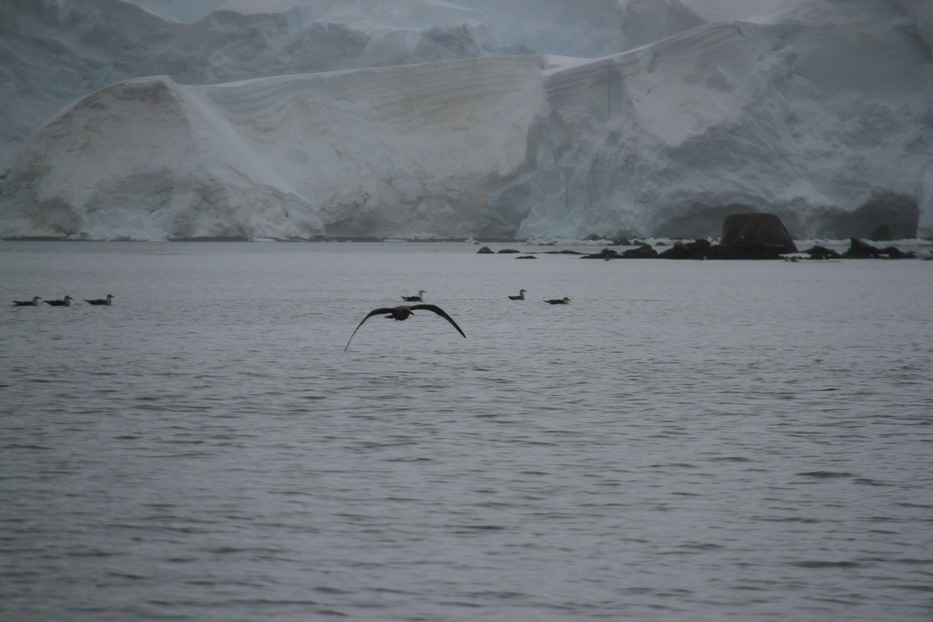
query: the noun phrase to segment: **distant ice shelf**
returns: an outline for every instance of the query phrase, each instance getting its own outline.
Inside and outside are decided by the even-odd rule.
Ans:
[[[742,210],[778,213],[794,238],[866,236],[883,223],[895,238],[933,237],[933,66],[930,3],[853,0],[843,3],[812,1],[766,17],[708,23],[631,51],[597,59],[572,59],[539,55],[504,56],[272,77],[212,85],[183,85],[164,75],[135,79],[104,87],[69,106],[25,141],[0,169],[0,238],[46,236],[73,239],[273,238],[308,239],[318,236],[422,239],[467,237],[505,239],[718,235],[724,215]]]

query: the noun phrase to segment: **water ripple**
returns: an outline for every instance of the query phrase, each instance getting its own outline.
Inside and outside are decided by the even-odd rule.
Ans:
[[[933,570],[931,468],[933,341],[927,320],[933,297],[923,262],[789,266],[757,262],[724,265],[572,262],[563,258],[505,263],[452,248],[424,259],[425,247],[349,251],[342,245],[178,245],[156,253],[151,245],[24,245],[0,253],[26,254],[35,271],[0,261],[0,283],[30,291],[69,285],[93,290],[105,278],[120,301],[104,318],[78,306],[70,316],[38,314],[11,322],[0,311],[0,427],[0,619],[93,621],[158,620],[292,621],[329,618],[458,621],[629,619],[679,622],[778,619],[860,622],[928,620]],[[468,340],[429,320],[389,323],[357,336],[349,353],[341,351],[358,318],[345,312],[392,299],[420,283],[465,327]],[[504,304],[491,293],[515,288],[566,292],[575,302],[562,310]],[[902,314],[889,314],[890,300],[898,300]]]

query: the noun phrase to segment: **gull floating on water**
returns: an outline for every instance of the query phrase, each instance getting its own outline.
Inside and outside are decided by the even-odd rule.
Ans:
[[[45,300],[44,302],[52,306],[71,306],[72,297],[69,295],[65,295],[64,299],[58,300]]]
[[[92,305],[105,305],[110,306],[114,297],[113,295],[109,294],[103,299],[85,299],[85,303],[86,302]]]
[[[33,296],[32,300],[26,301],[18,301],[14,300],[13,302],[15,306],[38,306],[38,301],[42,299],[38,296]]]
[[[526,293],[526,289],[520,289],[519,294],[517,295],[510,295],[507,297],[511,300],[524,300],[525,298],[524,294]]]
[[[346,351],[353,337],[366,320],[375,315],[384,315],[385,317],[401,321],[405,320],[412,315],[414,310],[426,310],[431,311],[444,318],[451,323],[458,332],[465,338],[465,334],[457,324],[444,310],[437,306],[432,304],[417,304],[415,305],[405,305],[393,307],[378,308],[371,311],[366,315],[353,332],[345,347]]]
[[[559,304],[569,304],[572,300],[568,297],[564,297],[560,299],[553,299],[545,300],[546,303],[554,305]]]
[[[423,300],[423,296],[426,292],[426,290],[419,290],[418,295],[408,296],[402,296],[403,300],[410,302],[420,302]]]

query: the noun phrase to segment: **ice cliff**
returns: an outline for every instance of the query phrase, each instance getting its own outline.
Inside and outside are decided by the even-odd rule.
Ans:
[[[290,75],[211,85],[184,85],[166,76],[135,79],[107,86],[72,104],[27,139],[0,169],[0,237],[37,236],[152,239],[199,237],[486,237],[505,238],[717,234],[724,214],[750,210],[777,212],[795,237],[866,235],[882,222],[898,237],[933,235],[933,4],[916,0],[814,0],[761,16],[705,22],[695,5],[699,25],[639,48],[593,60],[534,55],[472,58],[421,64]]]
[[[500,44],[487,24],[469,20],[476,12],[449,9],[442,14],[451,20],[435,24],[403,20],[412,27],[389,26],[361,18],[371,14],[347,13],[354,3],[332,2],[331,10],[309,11],[282,1],[260,0],[239,3],[265,7],[265,11],[218,10],[188,24],[164,19],[124,0],[3,0],[0,4],[0,101],[4,102],[0,122],[0,158],[5,157],[43,123],[67,105],[100,88],[126,79],[163,74],[182,84],[208,84],[279,75],[426,62],[490,55],[531,52],[526,46]],[[352,23],[330,20],[330,16],[352,18]],[[199,4],[193,0],[184,0],[190,10]]]

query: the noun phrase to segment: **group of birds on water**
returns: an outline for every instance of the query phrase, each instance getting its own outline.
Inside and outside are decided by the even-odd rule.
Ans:
[[[381,315],[388,319],[393,319],[397,321],[404,321],[414,314],[415,310],[424,310],[433,312],[445,319],[466,339],[465,333],[447,312],[437,305],[427,303],[423,303],[424,295],[427,290],[419,290],[418,295],[402,296],[403,301],[409,302],[422,303],[410,305],[401,305],[393,307],[382,307],[374,309],[365,316],[353,331],[345,347],[344,352],[348,349],[353,337],[366,320],[375,315]],[[551,305],[568,304],[572,301],[568,296],[558,299],[548,299],[543,301]],[[525,300],[526,289],[520,289],[519,294],[507,296],[511,300]]]
[[[64,306],[68,307],[72,305],[73,298],[67,294],[63,299],[51,300],[43,300],[40,296],[35,296],[30,300],[23,301],[13,300],[14,306],[21,307],[31,306],[35,307],[39,306],[39,301],[42,301],[51,306]],[[85,299],[85,302],[94,306],[110,306],[115,296],[108,294],[105,298],[97,299]]]
[[[426,290],[419,290],[418,295],[402,296],[403,301],[419,304],[401,305],[393,307],[382,307],[371,310],[360,322],[354,330],[344,349],[346,351],[359,328],[371,317],[379,315],[398,321],[404,321],[413,315],[414,311],[421,310],[430,311],[445,319],[466,339],[465,333],[450,315],[439,306],[423,302]],[[40,300],[51,306],[71,306],[74,299],[67,294],[63,299],[53,300],[43,300],[40,296],[35,296],[30,300],[14,300],[13,305],[19,307],[29,306],[38,307]],[[111,306],[114,297],[111,293],[104,298],[98,299],[85,299],[86,303],[95,306]],[[553,305],[568,304],[572,301],[568,296],[558,299],[548,299],[543,302]],[[525,300],[526,289],[520,289],[518,294],[507,296],[511,300]]]
[[[423,302],[424,294],[428,291],[421,289],[416,295],[406,296],[402,296],[402,299],[407,302]],[[560,304],[567,304],[571,302],[570,297],[565,297],[558,299],[547,299],[543,302],[553,305]],[[508,295],[508,299],[513,300],[525,300],[525,293],[528,291],[524,289],[520,289],[518,294],[514,295]]]
[[[572,300],[568,297],[564,297],[559,299],[547,299],[543,302],[553,305],[569,304]],[[508,295],[509,300],[525,300],[526,289],[520,289],[518,295]]]

